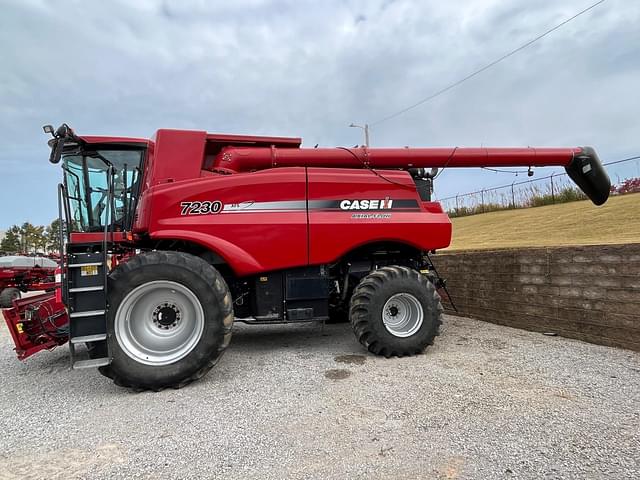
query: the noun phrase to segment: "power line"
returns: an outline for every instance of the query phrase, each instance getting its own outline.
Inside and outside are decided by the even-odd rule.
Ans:
[[[461,197],[474,195],[483,192],[489,192],[515,186],[537,182],[551,178],[566,176],[567,172],[558,172],[551,175],[512,183],[483,189],[471,192],[446,197],[436,200],[439,202],[450,200]],[[629,157],[613,161],[603,162],[601,166],[608,166],[636,160],[640,160],[640,154],[635,156]],[[508,172],[504,171],[504,173],[514,173],[512,172]]]
[[[529,41],[481,68],[425,98],[392,114],[369,124],[371,127],[396,117],[429,101],[441,95],[483,72],[519,52],[580,16],[606,1],[607,0],[600,0],[579,12]]]
[[[604,166],[612,165],[629,161],[634,160],[640,159],[640,155],[637,156],[636,156],[625,158],[620,160],[603,163],[603,167]]]

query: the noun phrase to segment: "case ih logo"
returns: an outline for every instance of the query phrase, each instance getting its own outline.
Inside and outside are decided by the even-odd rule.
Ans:
[[[340,203],[340,210],[383,210],[392,209],[393,200],[388,197],[384,199],[376,200],[342,200]]]

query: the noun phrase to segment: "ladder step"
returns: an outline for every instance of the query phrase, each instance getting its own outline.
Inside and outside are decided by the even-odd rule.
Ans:
[[[85,263],[69,264],[68,267],[71,268],[81,267],[94,266],[99,266],[103,265],[103,262],[87,262],[89,263]]]
[[[101,286],[81,287],[71,288],[69,289],[69,293],[76,293],[87,292],[100,291],[104,290],[104,286],[102,284]]]
[[[89,335],[74,337],[70,339],[70,342],[74,344],[90,342],[94,342],[106,340],[107,338],[107,334],[95,334],[93,335]]]
[[[100,358],[85,360],[74,361],[72,368],[74,369],[78,369],[91,368],[109,365],[111,362],[110,358],[104,357],[106,358]]]
[[[103,315],[105,314],[105,310],[92,310],[94,311],[89,311],[73,312],[69,315],[71,319],[72,318],[89,317]]]

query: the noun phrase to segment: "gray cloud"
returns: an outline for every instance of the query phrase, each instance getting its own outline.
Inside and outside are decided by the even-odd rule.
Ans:
[[[306,145],[353,145],[362,141],[360,130],[345,127],[352,122],[372,122],[408,105],[458,79],[588,5],[586,1],[467,0],[454,2],[418,1],[271,1],[245,0],[233,2],[182,1],[57,2],[12,0],[4,6],[0,23],[0,163],[5,181],[0,191],[0,228],[26,219],[43,224],[55,216],[55,187],[60,171],[46,162],[48,151],[40,125],[65,121],[82,133],[150,136],[159,127],[206,129],[210,131],[304,136]],[[640,75],[640,3],[610,0],[514,57],[456,89],[397,118],[376,126],[372,131],[373,145],[595,145],[606,160],[637,153],[639,97],[635,92]],[[437,188],[438,195],[509,182],[512,177],[477,171],[447,171]]]

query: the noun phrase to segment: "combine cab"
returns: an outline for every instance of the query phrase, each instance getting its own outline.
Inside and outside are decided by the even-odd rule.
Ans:
[[[439,167],[562,166],[596,205],[606,202],[611,184],[592,148],[301,148],[299,138],[222,135],[199,131],[159,130],[152,139],[78,136],[65,124],[56,131],[49,127],[52,163],[62,163],[63,183],[59,186],[61,219],[68,233],[60,238],[64,253],[60,297],[41,298],[7,312],[19,355],[69,341],[72,367],[95,367],[118,384],[138,389],[178,388],[203,376],[218,361],[231,340],[233,320],[254,324],[325,321],[331,318],[349,320],[358,341],[371,353],[387,357],[419,354],[434,341],[441,323],[443,282],[431,264],[429,254],[451,243],[451,223],[439,204],[431,200],[431,185]]]

